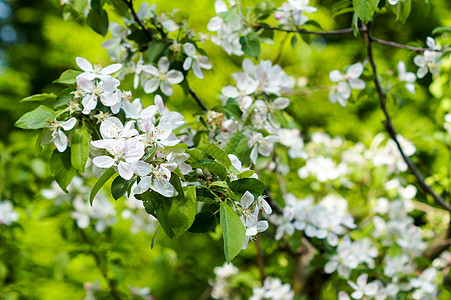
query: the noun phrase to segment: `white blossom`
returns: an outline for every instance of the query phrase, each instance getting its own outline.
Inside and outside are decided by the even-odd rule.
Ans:
[[[155,92],[159,88],[167,96],[171,96],[173,92],[172,85],[181,83],[184,78],[183,74],[177,70],[169,70],[170,64],[169,59],[164,56],[160,58],[158,64],[158,68],[152,65],[143,65],[141,68],[142,72],[150,75],[150,77],[144,76],[142,80],[143,81],[142,85],[146,93],[151,93]]]

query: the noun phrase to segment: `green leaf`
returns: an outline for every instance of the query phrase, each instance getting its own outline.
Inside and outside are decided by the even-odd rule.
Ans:
[[[395,15],[396,13],[396,20],[398,20],[402,22],[403,23],[405,23],[410,14],[411,10],[411,1],[413,0],[400,0],[396,6],[395,9],[396,7]]]
[[[64,71],[60,76],[60,78],[52,82],[54,83],[58,83],[70,85],[76,83],[76,77],[83,72],[80,71],[71,69]]]
[[[87,23],[95,32],[101,34],[99,35],[105,36],[108,32],[109,21],[107,12],[103,9],[100,10],[100,12],[97,12],[93,9],[91,9],[86,20],[87,20]]]
[[[190,155],[190,158],[195,159],[193,160],[198,161],[207,158],[207,156],[204,152],[197,149],[189,149],[185,151]]]
[[[245,240],[246,236],[245,232],[245,228],[237,214],[228,204],[221,202],[220,207],[220,219],[221,227],[223,232],[224,248],[225,257],[227,262],[230,263],[238,254],[240,252]]]
[[[370,21],[374,14],[376,9],[379,2],[379,0],[354,0],[352,1],[354,8],[355,12],[360,19],[361,19],[364,24],[366,24]]]
[[[76,11],[81,14],[83,13],[85,8],[88,7],[88,0],[74,0],[73,2],[73,6]]]
[[[225,112],[234,117],[237,121],[242,123],[243,122],[241,118],[242,116],[242,112],[240,108],[237,104],[233,103],[227,103],[223,108]]]
[[[192,225],[188,231],[194,233],[202,233],[212,231],[214,231],[218,222],[218,218],[216,216],[217,210],[218,212],[219,206],[216,204],[212,205],[210,205],[206,206],[206,209],[205,209],[196,215],[195,219]]]
[[[73,96],[72,93],[73,89],[71,88],[66,88],[60,92],[56,98],[54,103],[52,107],[57,108],[61,107],[65,105],[72,100]]]
[[[37,139],[36,138],[35,146],[34,151],[35,149],[35,156],[39,156],[39,155],[42,151],[42,147],[41,143],[44,133],[45,129],[43,130],[41,130],[41,131]]]
[[[230,154],[234,154],[238,157],[240,157],[248,148],[248,143],[247,138],[240,132],[236,132],[232,137],[225,148],[225,151]]]
[[[436,34],[447,33],[451,32],[451,26],[446,26],[448,27],[435,27],[437,28],[433,29],[432,34]]]
[[[136,179],[134,178],[127,180],[119,176],[117,176],[113,181],[111,187],[111,193],[114,199],[117,200],[123,196],[135,181]]]
[[[170,225],[168,218],[168,214],[170,209],[172,205],[171,199],[163,196],[160,194],[152,190],[149,190],[142,194],[142,199],[147,213],[151,214],[157,218],[161,226],[168,237],[172,239],[174,237],[174,233]]]
[[[235,192],[243,194],[247,191],[257,196],[262,194],[265,188],[265,184],[259,180],[254,178],[242,178],[244,179],[239,179],[231,182],[229,185],[230,189]]]
[[[51,174],[63,191],[67,193],[67,187],[70,183],[72,179],[77,173],[75,169],[71,165],[71,158],[70,147],[64,152],[59,152],[56,148],[51,157],[50,166]]]
[[[353,14],[352,23],[353,34],[355,37],[359,37],[360,35],[359,26],[358,21],[359,19],[356,13]]]
[[[198,149],[204,152],[219,162],[223,164],[226,168],[230,168],[232,165],[231,161],[227,154],[224,150],[217,146],[212,144],[206,144],[208,145],[203,145],[198,147]]]
[[[298,38],[296,34],[294,34],[291,39],[291,45],[294,50],[296,47],[297,41],[298,43]]]
[[[38,129],[47,127],[49,125],[49,121],[52,121],[55,117],[55,112],[51,109],[44,105],[40,105],[40,106],[32,111],[25,114],[17,121],[16,120],[15,126],[19,128],[26,129]]]
[[[263,20],[269,17],[276,9],[276,8],[275,4],[271,1],[265,1],[258,3],[254,9],[255,14],[257,19],[259,20]]]
[[[155,245],[157,239],[161,231],[161,227],[162,228],[160,224],[158,224],[153,237],[151,243],[151,249],[153,249]]]
[[[168,213],[168,219],[170,226],[173,230],[174,234],[177,238],[179,237],[191,227],[195,219],[197,207],[196,193],[196,189],[194,186],[190,186],[187,191],[185,197],[179,197],[173,198],[171,207]],[[182,193],[183,196],[183,190]]]
[[[84,171],[85,166],[88,159],[90,148],[89,142],[91,139],[89,132],[83,128],[81,129],[76,129],[72,139],[71,152],[71,162],[73,167],[78,170],[82,172]]]
[[[130,14],[129,9],[126,3],[122,0],[110,0],[110,1],[114,8],[117,13],[123,17],[130,19]]]
[[[166,49],[166,45],[164,42],[153,40],[155,41],[150,42],[148,48],[147,52],[147,56],[149,61],[149,63],[153,63],[156,58]]]
[[[257,59],[260,54],[260,43],[258,34],[254,32],[252,32],[244,36],[240,37],[240,42],[243,52],[248,55],[256,59]]]
[[[205,172],[205,170],[217,176],[222,180],[226,180],[227,178],[227,169],[221,164],[213,160],[208,159],[204,159],[197,162],[196,167],[202,168]]]
[[[43,94],[38,94],[27,97],[20,100],[20,102],[33,102],[31,101],[41,102],[50,99],[55,99],[56,97],[56,95],[52,93],[53,94],[41,93]]]
[[[104,172],[98,180],[91,191],[90,196],[90,200],[91,206],[94,198],[98,192],[102,187],[116,172],[114,168],[112,167],[111,167]]]
[[[91,7],[93,11],[94,11],[98,14],[100,14],[102,9],[102,0],[91,0]]]

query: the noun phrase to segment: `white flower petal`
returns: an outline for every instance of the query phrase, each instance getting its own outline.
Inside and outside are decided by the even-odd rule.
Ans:
[[[114,163],[114,159],[108,156],[98,156],[100,157],[95,157],[93,160],[93,164],[98,167],[101,168],[110,168]]]
[[[81,69],[86,72],[92,72],[94,70],[92,64],[87,60],[81,57],[76,57],[76,62],[77,64],[80,68]]]

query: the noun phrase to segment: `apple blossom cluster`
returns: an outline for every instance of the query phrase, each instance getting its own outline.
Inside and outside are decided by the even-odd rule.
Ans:
[[[240,215],[240,219],[245,227],[246,231],[246,237],[242,249],[246,249],[248,244],[249,240],[254,238],[258,233],[266,230],[269,226],[267,221],[263,220],[259,221],[258,215],[260,211],[264,211],[268,215],[272,213],[272,209],[271,208],[264,198],[260,196],[256,199],[248,190],[243,195],[240,202],[240,208],[236,208]]]
[[[275,240],[280,240],[285,233],[289,236],[293,235],[295,230],[304,231],[305,235],[311,238],[325,239],[330,246],[337,246],[339,240],[339,236],[344,234],[347,230],[356,228],[353,217],[347,213],[347,201],[339,196],[329,194],[319,203],[316,205],[311,197],[301,200],[297,199],[293,194],[287,194],[285,201],[286,206],[283,209],[283,215],[270,218],[271,222],[277,225]]]
[[[442,64],[443,60],[441,58],[443,54],[439,51],[442,47],[434,42],[436,41],[431,37],[427,37],[426,44],[431,50],[425,50],[422,55],[418,55],[414,57],[414,64],[419,67],[417,74],[418,78],[422,78],[429,72],[434,75],[439,73],[438,67]]]
[[[266,299],[281,300],[289,300],[294,298],[294,292],[291,288],[290,284],[288,283],[283,284],[279,278],[266,277],[262,287],[257,287],[253,288],[253,295],[248,300],[262,300]]]
[[[350,277],[352,270],[356,269],[360,266],[366,265],[369,269],[374,269],[375,265],[375,260],[378,255],[378,250],[369,238],[365,238],[358,240],[352,241],[349,235],[345,235],[339,243],[336,249],[336,254],[332,255],[327,263],[325,264],[324,269],[326,273],[330,273],[337,272],[340,276],[348,279]]]
[[[156,105],[150,106],[140,112],[137,118],[137,126],[135,120],[128,121],[125,125],[116,117],[108,117],[100,124],[100,133],[103,139],[90,142],[92,146],[99,149],[105,149],[107,155],[98,156],[93,158],[93,164],[100,168],[106,168],[115,167],[122,178],[129,181],[135,174],[140,176],[139,184],[133,189],[134,193],[141,194],[151,189],[167,197],[172,197],[175,193],[175,189],[170,182],[171,172],[179,168],[184,175],[191,171],[191,167],[184,161],[190,156],[185,153],[183,148],[174,147],[181,141],[171,132],[184,124],[184,118],[178,113],[165,110],[162,98],[156,94],[155,99]],[[130,113],[125,114],[132,117]]]
[[[215,299],[231,299],[242,298],[242,295],[235,285],[234,279],[239,272],[239,269],[232,264],[226,264],[214,268],[215,280],[210,281],[212,288],[211,296]],[[294,292],[291,288],[290,284],[286,283],[284,284],[279,278],[271,277],[266,277],[263,286],[255,286],[252,290],[252,296],[248,299],[253,300],[273,299],[271,300],[290,300],[294,298]]]
[[[212,290],[211,295],[214,299],[230,299],[231,289],[229,285],[229,281],[231,277],[239,273],[239,269],[232,264],[223,263],[225,265],[215,267],[213,271],[215,275],[215,280],[210,282],[212,286]]]
[[[405,82],[404,87],[405,85],[406,90],[410,92],[411,94],[415,94],[415,86],[414,82],[415,82],[417,78],[415,74],[411,72],[407,72],[406,69],[405,63],[403,61],[399,61],[397,66],[398,72],[398,78],[401,82]]]
[[[106,196],[101,194],[97,194],[95,200],[91,206],[88,200],[88,196],[77,195],[73,201],[74,211],[71,212],[71,217],[75,219],[78,227],[84,229],[88,227],[92,221],[95,223],[95,230],[98,232],[102,232],[113,225],[117,222],[116,215],[116,209],[111,202]]]
[[[230,55],[233,54],[239,56],[244,55],[240,41],[240,37],[251,32],[249,27],[244,26],[242,18],[241,12],[237,3],[233,0],[229,1],[230,7],[222,0],[217,0],[215,3],[215,11],[217,15],[212,18],[207,25],[207,29],[217,34],[211,37],[211,41],[220,47]]]
[[[94,300],[101,299],[104,292],[104,290],[102,289],[100,280],[97,280],[93,282],[85,282],[84,284],[85,296],[84,300]],[[153,298],[150,293],[151,291],[149,287],[143,287],[129,286],[128,289],[133,299],[140,300],[152,300]]]
[[[0,225],[4,225],[9,226],[13,223],[17,221],[19,218],[19,214],[14,210],[13,203],[9,200],[4,200],[0,202]]]
[[[278,132],[281,126],[276,116],[288,106],[290,102],[288,98],[282,97],[280,93],[290,91],[294,84],[293,79],[288,76],[279,65],[274,65],[268,60],[263,60],[256,66],[249,58],[243,60],[243,71],[232,74],[236,82],[236,86],[229,85],[222,88],[222,99],[228,109],[239,108],[239,114],[233,114],[228,118],[221,115],[216,115],[215,122],[219,125],[215,139],[219,144],[225,146],[229,141],[237,132],[241,132],[247,139],[249,148],[252,149],[250,155],[251,161],[255,164],[259,155],[266,157],[270,156],[274,148],[274,144],[279,141]],[[268,134],[264,135],[265,130]]]
[[[283,3],[281,7],[277,9],[274,13],[274,17],[278,20],[280,25],[287,27],[288,29],[297,27],[303,25],[309,20],[305,13],[312,13],[317,11],[317,8],[309,5],[310,0],[288,0],[288,2]]]
[[[80,177],[74,177],[67,189],[69,194],[65,193],[56,182],[52,183],[51,189],[45,189],[40,192],[42,196],[47,199],[52,200],[55,206],[61,206],[68,203],[71,203],[71,209],[70,216],[75,220],[78,227],[82,229],[86,229],[92,224],[97,232],[104,232],[107,228],[112,226],[117,222],[116,213],[116,209],[109,199],[103,194],[97,194],[92,205],[88,201],[90,189],[83,181]]]
[[[332,82],[337,82],[337,84],[332,87],[329,93],[329,100],[333,103],[338,102],[341,106],[345,107],[347,105],[347,101],[351,96],[351,89],[360,90],[364,89],[366,85],[364,81],[359,78],[362,74],[365,66],[361,63],[357,63],[352,65],[348,66],[345,74],[342,73],[338,70],[334,70],[330,72],[329,77]]]
[[[357,278],[356,282],[348,281],[350,287],[354,290],[350,295],[352,299],[361,299],[364,295],[370,299],[396,299],[401,294],[410,293],[413,299],[435,299],[437,295],[437,278],[438,272],[436,267],[427,268],[418,276],[416,272],[416,259],[421,256],[426,248],[426,244],[423,239],[423,232],[421,228],[414,225],[413,218],[408,215],[412,205],[412,200],[416,194],[416,188],[410,185],[405,187],[395,178],[386,183],[387,192],[396,198],[390,201],[386,198],[378,198],[374,210],[377,214],[371,218],[373,228],[371,233],[373,245],[379,245],[387,253],[383,259],[383,276],[376,275],[376,280],[368,283],[368,274],[362,274]],[[370,242],[368,238],[352,241],[348,235],[341,240],[337,248],[337,254],[333,255],[324,267],[327,274],[337,271],[340,276],[349,279],[352,271],[358,267],[362,262],[366,262],[368,268],[375,269],[374,260],[379,256],[377,248],[367,248],[359,243],[365,241]],[[359,259],[363,254],[370,255],[364,260]],[[345,296],[343,291],[341,299],[350,299],[349,296]],[[438,258],[433,265],[438,267],[440,263]]]

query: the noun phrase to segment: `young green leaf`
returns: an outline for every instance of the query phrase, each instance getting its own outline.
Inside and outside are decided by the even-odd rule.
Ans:
[[[92,206],[93,200],[94,198],[103,185],[114,175],[116,171],[115,171],[113,167],[111,167],[104,172],[98,180],[91,191],[90,196],[90,203]]]
[[[59,83],[69,85],[76,83],[76,77],[83,72],[80,71],[71,69],[64,71],[60,76],[60,78],[52,82],[55,83]]]
[[[227,144],[225,148],[225,152],[230,154],[234,154],[238,157],[240,157],[248,148],[248,144],[246,136],[245,136],[240,132],[236,132],[232,137]]]
[[[379,0],[354,0],[352,1],[354,8],[355,12],[360,19],[361,19],[364,24],[366,24],[370,21],[373,16],[379,2]]]
[[[220,219],[221,227],[223,232],[224,248],[225,257],[227,262],[230,263],[233,259],[240,252],[245,240],[246,235],[244,226],[237,214],[227,203],[221,202],[220,207]]]
[[[85,166],[88,159],[90,148],[89,142],[91,138],[89,133],[86,129],[82,128],[83,129],[76,129],[72,139],[71,152],[71,162],[73,167],[78,170],[82,172],[84,171]]]
[[[411,10],[411,4],[412,0],[400,0],[396,6],[395,11],[396,16],[396,20],[398,20],[402,22],[403,23],[405,23],[410,14]]]
[[[203,145],[198,147],[198,149],[204,152],[219,162],[223,164],[226,168],[230,168],[232,164],[230,159],[225,151],[217,146],[212,144],[206,144],[208,145]]]
[[[55,116],[55,112],[51,109],[46,106],[42,105],[34,110],[23,115],[15,124],[16,127],[24,129],[38,129],[47,127],[49,125],[49,121],[53,120]]]
[[[72,179],[76,174],[76,170],[72,167],[71,162],[71,158],[70,147],[64,152],[59,152],[56,148],[51,157],[50,163],[50,167],[51,173],[54,178],[63,191],[67,193],[67,187],[70,183]]]
[[[95,32],[100,34],[100,35],[104,36],[107,34],[108,30],[109,23],[108,16],[107,12],[103,9],[102,9],[98,12],[97,12],[93,9],[91,9],[88,15],[87,19],[87,23]]]
[[[242,178],[244,179],[239,179],[231,182],[229,185],[230,189],[235,192],[240,193],[244,193],[247,191],[255,195],[261,195],[263,192],[265,188],[265,184],[259,180],[254,178]]]
[[[240,43],[242,47],[243,52],[252,57],[256,59],[257,59],[260,54],[260,43],[259,36],[256,32],[252,32],[244,36],[240,37]]]
[[[196,194],[196,189],[194,186],[190,186],[187,191],[185,197],[177,197],[172,199],[172,204],[169,210],[168,215],[168,220],[174,234],[177,238],[179,237],[190,228],[194,221],[196,214],[197,205]],[[182,193],[183,196],[183,190]]]
[[[119,176],[117,176],[113,181],[111,187],[111,193],[114,199],[117,200],[123,196],[134,182],[135,182],[136,179],[134,178],[127,180]]]
[[[32,101],[41,102],[47,100],[51,100],[56,98],[56,95],[52,93],[51,94],[43,93],[42,94],[38,94],[27,97],[20,100],[20,102],[34,102]]]
[[[56,98],[54,103],[53,106],[54,108],[58,108],[63,106],[67,104],[73,97],[72,93],[73,89],[72,88],[68,88],[61,91]]]
[[[147,55],[149,62],[149,63],[153,63],[154,60],[166,49],[166,45],[164,42],[158,41],[155,40],[155,41],[150,42],[148,48]]]

